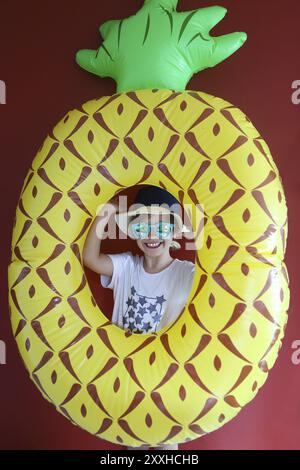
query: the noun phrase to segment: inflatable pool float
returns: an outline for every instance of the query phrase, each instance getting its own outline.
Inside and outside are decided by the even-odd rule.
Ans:
[[[136,14],[126,19],[108,21],[99,28],[104,40],[98,51],[83,50],[77,53],[77,62],[84,68],[102,77],[109,76],[117,81],[117,93],[92,100],[67,113],[48,135],[35,157],[23,185],[16,212],[12,243],[12,257],[9,269],[9,292],[12,329],[22,358],[29,375],[44,397],[72,422],[96,436],[116,444],[131,446],[183,443],[218,429],[237,415],[244,406],[253,399],[265,381],[280,349],[286,323],[289,301],[288,274],[284,262],[287,234],[287,209],[281,178],[266,143],[245,114],[229,102],[201,91],[186,90],[185,86],[194,73],[217,64],[235,52],[246,40],[246,33],[234,33],[215,38],[208,33],[226,15],[223,7],[210,7],[187,12],[176,12],[176,0],[148,0]],[[105,316],[94,300],[83,269],[82,252],[85,239],[98,207],[126,188],[143,184],[164,187],[184,205],[191,204],[195,209],[190,214],[194,233],[203,239],[196,252],[194,281],[186,304],[176,321],[154,334],[135,334],[114,325]],[[197,215],[201,206],[203,223],[196,227]]]

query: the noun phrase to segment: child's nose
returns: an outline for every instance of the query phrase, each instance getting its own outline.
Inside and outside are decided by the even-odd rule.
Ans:
[[[157,238],[156,233],[155,231],[151,229],[149,236],[149,238],[151,238],[152,240],[152,238],[156,239]]]
[[[154,227],[151,227],[149,235],[149,238],[153,239],[152,238],[156,239],[157,237],[156,231],[155,231]]]

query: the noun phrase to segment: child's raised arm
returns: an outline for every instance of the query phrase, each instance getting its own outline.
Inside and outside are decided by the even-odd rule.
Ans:
[[[112,276],[113,272],[113,264],[111,259],[107,254],[99,253],[103,233],[111,215],[117,211],[117,201],[113,200],[107,205],[103,206],[93,222],[85,241],[83,252],[83,262],[85,266],[100,274],[108,276]]]

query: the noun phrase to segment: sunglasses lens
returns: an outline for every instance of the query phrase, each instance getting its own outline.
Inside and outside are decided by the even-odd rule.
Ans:
[[[132,230],[136,238],[146,238],[148,235],[148,224],[144,223],[137,223],[131,225]]]
[[[158,224],[157,235],[158,233],[159,238],[165,239],[169,237],[173,231],[174,224],[162,222]]]

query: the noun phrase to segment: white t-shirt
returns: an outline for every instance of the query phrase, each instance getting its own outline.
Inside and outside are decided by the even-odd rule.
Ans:
[[[112,323],[136,333],[152,333],[166,326],[178,317],[185,304],[191,288],[194,274],[195,266],[191,261],[174,259],[169,266],[157,273],[147,273],[143,268],[144,256],[134,255],[129,251],[117,254],[109,254],[113,264],[113,273],[112,277],[100,275],[100,282],[103,287],[113,289],[114,303],[112,318]]]

